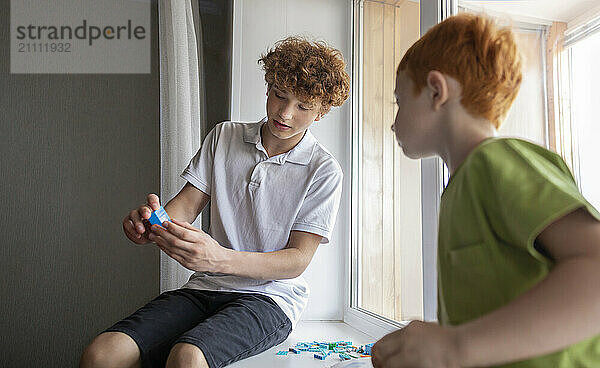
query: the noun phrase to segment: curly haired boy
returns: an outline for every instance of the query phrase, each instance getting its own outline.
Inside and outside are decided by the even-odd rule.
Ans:
[[[374,345],[372,361],[375,367],[471,367],[498,366],[515,368],[552,367],[600,367],[600,231],[600,215],[582,196],[566,164],[558,155],[532,143],[520,139],[496,137],[496,132],[517,94],[521,81],[521,60],[512,32],[479,15],[462,14],[450,18],[435,26],[407,51],[397,70],[395,93],[399,109],[392,129],[405,154],[414,159],[438,154],[443,159],[452,174],[442,196],[439,217],[438,252],[438,324],[414,321],[402,329],[386,336]]]
[[[328,243],[336,219],[342,186],[342,171],[337,161],[311,134],[309,127],[324,116],[332,106],[341,106],[349,95],[349,79],[341,53],[321,42],[312,42],[299,38],[288,38],[279,42],[258,61],[263,64],[267,86],[266,118],[258,122],[222,122],[206,135],[202,146],[181,175],[188,182],[177,195],[166,204],[165,209],[172,220],[146,230],[142,221],[161,205],[158,195],[149,194],[145,205],[133,210],[123,220],[124,234],[135,244],[155,243],[159,248],[186,268],[196,271],[180,289],[163,293],[128,317],[120,321],[95,338],[82,354],[81,367],[168,367],[185,366],[217,368],[259,353],[285,340],[298,320],[308,300],[309,288],[301,275],[309,264],[319,244]],[[190,225],[210,200],[210,235]]]

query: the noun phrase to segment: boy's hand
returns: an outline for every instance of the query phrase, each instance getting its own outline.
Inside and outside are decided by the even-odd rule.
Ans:
[[[150,242],[148,237],[149,233],[146,228],[144,221],[150,218],[152,211],[159,209],[160,205],[159,197],[155,194],[148,194],[147,199],[147,204],[141,206],[131,211],[123,220],[123,228],[126,236],[132,241],[137,244],[145,244]]]
[[[415,368],[420,367],[424,368],[437,367],[456,368],[460,367],[459,356],[459,342],[454,330],[436,324],[419,321],[412,321],[409,325],[382,338],[372,347],[372,361],[374,368],[410,367]]]
[[[165,221],[162,226],[152,225],[149,239],[157,244],[160,249],[187,269],[195,271],[214,272],[221,272],[221,267],[227,259],[227,254],[229,250],[223,247],[209,235],[186,222],[173,219],[170,221]]]

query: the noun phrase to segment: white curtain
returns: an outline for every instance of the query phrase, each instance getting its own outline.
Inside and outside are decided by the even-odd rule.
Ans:
[[[202,63],[202,43],[200,21],[198,13],[197,0],[160,0],[159,5],[160,88],[161,177],[161,205],[165,204],[176,195],[186,182],[179,176],[201,144],[201,127],[205,127],[204,86]],[[192,272],[161,252],[160,259],[160,288],[161,292],[178,288],[186,282]],[[200,227],[201,215],[193,225]]]

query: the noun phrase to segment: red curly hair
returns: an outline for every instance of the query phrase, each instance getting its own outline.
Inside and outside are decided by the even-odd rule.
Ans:
[[[472,115],[486,118],[498,128],[518,93],[522,79],[521,67],[522,61],[514,36],[510,28],[497,26],[493,20],[481,15],[462,13],[455,16],[450,17],[432,28],[407,51],[400,63],[397,72],[405,70],[415,85],[414,93],[418,94],[426,84],[427,73],[432,70],[436,70],[456,79],[462,86],[461,104]]]
[[[278,42],[267,53],[262,55],[258,62],[263,64],[263,68],[265,72],[265,80],[269,88],[274,85],[283,90],[292,92],[299,99],[311,103],[319,101],[322,106],[320,111],[323,115],[328,112],[332,106],[341,106],[349,96],[350,84],[350,79],[345,70],[346,64],[340,51],[328,46],[323,41],[311,42],[299,37],[289,37]]]

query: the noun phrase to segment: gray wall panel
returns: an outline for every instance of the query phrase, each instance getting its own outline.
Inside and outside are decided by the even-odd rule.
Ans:
[[[159,293],[159,254],[158,249],[134,247],[123,235],[121,221],[127,212],[143,202],[147,192],[159,192],[159,90],[157,4],[152,2],[152,73],[136,75],[42,75],[11,75],[9,48],[9,0],[0,2],[0,168],[1,178],[0,201],[0,277],[2,284],[2,300],[0,312],[0,367],[76,367],[83,348],[101,331],[141,306]]]

